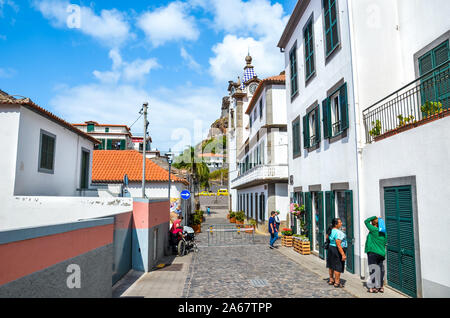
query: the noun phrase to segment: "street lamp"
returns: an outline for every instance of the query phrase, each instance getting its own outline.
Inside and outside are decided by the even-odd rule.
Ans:
[[[169,165],[169,177],[168,190],[169,206],[170,208],[171,200],[170,194],[171,186],[171,165],[173,161],[173,152],[172,154],[171,149],[168,150],[170,151],[166,153],[167,160]]]

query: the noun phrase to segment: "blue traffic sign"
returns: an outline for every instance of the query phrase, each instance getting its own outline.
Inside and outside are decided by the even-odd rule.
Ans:
[[[181,198],[183,198],[185,200],[189,199],[191,195],[189,191],[187,190],[183,190],[181,193]]]

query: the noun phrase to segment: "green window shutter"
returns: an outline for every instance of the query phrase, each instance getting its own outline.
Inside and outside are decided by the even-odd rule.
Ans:
[[[106,140],[104,139],[102,139],[101,142],[101,149],[104,150],[106,149],[105,144]]]
[[[109,139],[107,141],[107,148],[105,149],[110,150],[112,149],[112,141],[113,140]]]
[[[326,191],[325,194],[325,232],[331,225],[332,219],[334,218],[335,214],[335,204],[334,192],[332,191]],[[326,257],[327,256],[327,252],[326,251],[325,256]]]
[[[433,53],[435,62],[433,66],[433,67],[437,67],[446,62],[450,59],[449,52],[449,41],[447,41],[436,47],[438,48],[433,49]]]
[[[321,135],[320,120],[320,107],[317,107],[315,110],[315,119],[316,123],[315,128],[316,129],[315,133],[316,137],[315,144],[319,144],[321,139]]]
[[[347,84],[345,83],[340,89],[340,101],[341,121],[341,129],[339,130],[343,131],[349,127],[349,118],[348,105],[347,88]]]
[[[319,243],[319,257],[323,259],[324,259],[325,255],[324,250],[325,234],[324,236],[325,231],[324,230],[325,226],[324,213],[324,206],[323,201],[324,203],[324,197],[323,192],[319,192],[317,193],[318,197],[318,201],[319,221],[319,239],[318,237]]]
[[[308,115],[307,115],[303,117],[303,130],[304,144],[304,148],[309,148],[310,146],[310,139],[309,128],[308,119]]]
[[[307,236],[309,239],[312,246],[312,223],[313,219],[312,212],[312,193],[310,192],[306,192],[305,195],[305,202],[306,218]]]
[[[296,94],[298,89],[297,82],[297,72],[296,53],[296,45],[294,45],[294,46],[291,50],[289,55],[290,59],[291,87],[291,97],[295,95]]]
[[[299,154],[301,150],[300,135],[300,119],[297,119],[292,125],[292,130],[293,150],[293,155],[295,156]]]
[[[305,26],[303,37],[304,35],[305,59],[305,79],[308,80],[313,74],[315,70],[314,67],[314,45],[313,40],[312,23],[312,19],[311,19],[306,27]]]
[[[323,123],[323,127],[324,139],[330,138],[331,136],[331,124],[330,107],[330,103],[329,105],[330,99],[328,98],[322,102]]]
[[[125,150],[126,146],[126,141],[125,140],[121,140],[120,144],[120,148],[121,150]]]
[[[353,243],[354,235],[353,212],[353,195],[352,190],[347,190],[345,192],[346,214],[345,212],[346,220],[346,231],[348,246],[346,256],[347,256],[346,267],[349,272],[354,273],[355,270],[354,265],[354,247]]]
[[[109,127],[106,127],[105,130],[106,133],[109,133]]]
[[[324,19],[325,23],[324,23],[326,43],[326,54],[327,56],[338,46],[339,42],[338,26],[337,19],[337,7],[336,0],[323,0],[324,15]]]
[[[94,130],[94,124],[88,124],[87,127],[87,132],[93,132]]]
[[[430,71],[433,69],[433,62],[432,55],[431,51],[420,58],[419,59],[419,73],[421,76]]]

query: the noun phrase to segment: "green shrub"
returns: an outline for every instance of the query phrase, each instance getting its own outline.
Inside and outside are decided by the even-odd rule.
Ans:
[[[199,214],[194,214],[192,221],[193,225],[200,225],[202,222],[202,216]]]
[[[240,211],[236,213],[236,220],[241,222],[244,221],[245,217],[245,213],[242,211]]]
[[[232,212],[231,210],[230,214],[230,218],[234,218],[236,216],[236,212]]]

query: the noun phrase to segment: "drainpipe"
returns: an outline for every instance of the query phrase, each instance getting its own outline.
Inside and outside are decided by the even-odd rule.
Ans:
[[[358,73],[356,59],[357,56],[353,24],[353,20],[352,11],[353,13],[352,1],[347,1],[348,27],[348,34],[350,41],[350,58],[351,62],[352,84],[353,99],[355,107],[354,108],[355,136],[356,162],[357,208],[357,214],[356,218],[358,223],[358,244],[360,275],[361,279],[365,277],[365,265],[363,255],[362,243],[363,223],[361,217],[361,206],[364,206],[363,191],[362,193],[364,182],[362,174],[361,176],[362,166],[362,155],[364,144],[364,140],[358,140],[365,136],[363,131],[364,127],[361,126],[361,115],[358,92]]]

